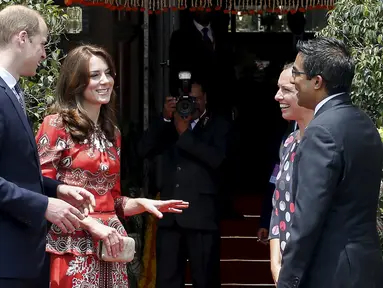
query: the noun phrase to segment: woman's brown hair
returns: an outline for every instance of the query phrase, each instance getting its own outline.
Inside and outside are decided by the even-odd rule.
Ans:
[[[103,48],[92,45],[82,45],[70,51],[63,62],[58,80],[56,91],[56,101],[53,110],[61,116],[64,124],[67,127],[72,138],[77,143],[83,141],[94,131],[95,126],[93,122],[88,116],[82,105],[84,97],[84,92],[88,85],[90,80],[89,63],[91,57],[96,56],[104,59],[110,70],[111,75],[115,76],[115,67],[111,56]],[[115,144],[117,127],[116,129],[115,101],[116,95],[114,90],[113,90],[109,104],[102,104],[99,119],[99,126],[104,133],[106,138],[111,142]]]

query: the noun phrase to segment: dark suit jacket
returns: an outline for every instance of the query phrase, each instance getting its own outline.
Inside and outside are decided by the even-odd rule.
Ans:
[[[189,25],[174,32],[171,37],[169,50],[170,68],[170,92],[172,96],[178,96],[181,83],[177,75],[181,71],[190,71],[194,77],[204,82],[208,100],[209,110],[214,113],[231,117],[231,110],[234,105],[236,94],[235,86],[236,80],[234,65],[233,52],[227,34],[220,33],[212,27],[215,49],[210,51],[203,41],[201,32],[199,32],[192,21]]]
[[[291,235],[282,258],[282,267],[279,278],[278,288],[296,287],[309,288],[377,288],[383,285],[379,280],[383,272],[382,256],[380,248],[376,225],[377,208],[383,158],[382,143],[376,128],[367,115],[358,108],[352,105],[349,95],[343,94],[330,100],[321,107],[308,127],[296,154],[293,175],[293,196],[295,200],[295,212],[292,218]]]
[[[45,216],[48,200],[47,194],[51,197],[55,197],[58,182],[42,177],[35,139],[27,118],[12,91],[0,76],[0,278],[37,278],[42,267],[45,255],[46,233],[47,225]]]
[[[189,208],[184,210],[182,214],[166,214],[159,222],[159,226],[170,226],[177,222],[181,227],[194,229],[213,230],[218,229],[219,215],[218,191],[217,178],[220,172],[220,167],[226,155],[227,138],[229,131],[229,123],[219,117],[209,117],[208,120],[201,119],[192,130],[188,130],[179,136],[173,122],[167,123],[160,116],[145,133],[142,143],[142,156],[150,158],[160,154],[162,158],[160,195],[162,199],[179,199],[190,202]]]

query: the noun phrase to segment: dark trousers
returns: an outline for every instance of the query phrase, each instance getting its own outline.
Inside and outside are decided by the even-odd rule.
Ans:
[[[0,278],[0,287],[3,288],[40,288],[38,284],[38,280],[36,279],[25,279],[7,278]]]
[[[42,268],[40,276],[38,282],[39,280],[39,284],[38,288],[49,288],[50,286],[50,254],[48,253],[45,254],[45,259],[43,268]],[[0,287],[1,288],[1,285]]]
[[[157,256],[157,261],[156,288],[185,288],[185,275],[187,260],[189,260],[192,282],[194,288],[216,288],[220,287],[220,236],[219,231],[211,231],[187,229],[176,226],[170,227],[159,227],[156,234],[157,242],[156,250]]]
[[[49,277],[50,279],[49,271],[50,273],[50,258],[48,253],[46,253],[46,255],[43,268],[42,269],[41,273],[38,278],[34,279],[29,279],[7,278],[0,278],[0,288],[49,288],[50,286]]]

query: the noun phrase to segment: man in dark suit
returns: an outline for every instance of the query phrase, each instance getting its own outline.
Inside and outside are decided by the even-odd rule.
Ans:
[[[170,94],[174,97],[179,96],[180,82],[178,75],[180,71],[189,71],[193,75],[200,75],[199,78],[204,79],[210,79],[203,84],[207,94],[208,110],[216,116],[219,116],[230,122],[236,117],[235,107],[237,95],[236,86],[236,77],[234,67],[234,55],[227,31],[228,24],[222,19],[228,15],[219,18],[219,13],[200,11],[195,11],[190,13],[179,30],[175,31],[171,37],[169,50],[170,68]],[[234,211],[233,202],[233,193],[237,187],[234,182],[235,160],[234,141],[231,141],[227,157],[223,165],[220,187],[220,194],[221,218],[236,218],[241,216]],[[233,122],[231,139],[234,140],[235,126]]]
[[[192,18],[186,17],[189,21],[178,30],[173,33],[171,37],[169,50],[170,68],[170,94],[174,97],[179,95],[179,84],[178,73],[182,71],[190,71],[192,75],[197,74],[210,80],[205,84],[205,88],[208,93],[209,111],[224,117],[227,119],[232,119],[232,109],[234,109],[236,76],[235,75],[233,53],[230,43],[227,31],[228,25],[226,25],[216,17],[217,21],[212,21],[212,12],[197,11],[191,13]]]
[[[309,288],[375,288],[382,287],[381,276],[383,272],[382,256],[376,226],[376,217],[383,158],[382,144],[376,128],[368,116],[358,108],[353,105],[349,94],[354,74],[354,64],[351,56],[343,42],[334,39],[318,38],[305,42],[298,42],[298,54],[294,63],[292,80],[298,92],[298,105],[314,110],[314,118],[307,128],[294,160],[293,185],[292,193],[295,202],[285,207],[293,211],[291,234],[282,258],[282,266],[277,285],[278,288],[296,287]]]
[[[177,288],[184,287],[186,263],[189,258],[193,287],[204,288],[211,288],[220,287],[220,279],[219,275],[220,261],[219,208],[217,181],[220,166],[225,158],[227,138],[229,130],[229,123],[222,118],[215,116],[205,110],[206,95],[200,83],[195,82],[192,86],[191,95],[197,97],[197,108],[194,114],[184,119],[175,111],[176,100],[172,97],[167,97],[163,113],[159,118],[154,120],[143,139],[143,156],[151,158],[157,155],[162,155],[162,182],[159,188],[161,199],[170,199],[177,198],[184,199],[190,203],[190,207],[181,214],[175,215],[164,215],[163,219],[159,220],[157,235],[157,265],[156,288]]]
[[[58,182],[42,176],[34,135],[25,112],[24,95],[17,81],[20,76],[35,76],[38,64],[46,57],[44,46],[47,40],[47,27],[43,19],[37,12],[23,6],[14,5],[3,9],[0,13],[0,244],[0,288],[41,288],[49,283],[38,283],[38,278],[44,262],[47,225],[47,220],[59,226],[64,231],[70,232],[79,227],[79,221],[84,219],[84,214],[67,202],[81,208],[87,204],[95,205],[94,198],[91,193],[81,188],[63,185]],[[50,197],[57,197],[64,200],[56,199]]]

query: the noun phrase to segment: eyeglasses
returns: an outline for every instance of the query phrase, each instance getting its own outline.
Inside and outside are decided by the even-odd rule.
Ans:
[[[299,71],[294,68],[292,70],[292,75],[294,79],[295,79],[297,75],[305,75],[306,73],[302,71]]]

